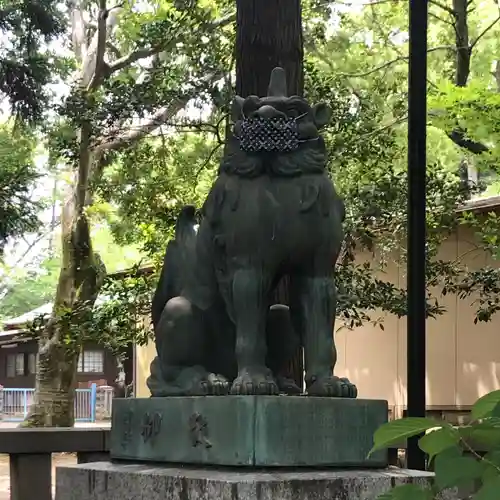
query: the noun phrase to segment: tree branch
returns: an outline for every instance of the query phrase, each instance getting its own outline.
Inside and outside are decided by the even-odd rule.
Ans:
[[[169,48],[176,40],[169,40],[167,43],[148,48],[140,48],[117,60],[110,64],[109,65],[109,71],[112,73],[128,67],[140,60],[152,56]],[[215,29],[226,25],[235,20],[235,14],[231,14],[214,21],[213,23],[209,23],[206,28],[208,32]]]
[[[132,52],[125,56],[118,59],[109,65],[109,69],[110,73],[115,72],[130,66],[134,63],[140,60],[154,55],[158,53],[164,49],[160,46],[156,47],[138,49]]]
[[[491,30],[500,20],[500,16],[499,16],[491,23],[471,42],[470,46],[470,50],[472,50],[477,44],[483,36],[487,34],[487,32]]]
[[[86,58],[87,50],[87,41],[85,31],[85,24],[81,8],[77,0],[73,0],[71,4],[71,11],[70,15],[72,28],[72,40],[73,50],[77,58],[82,61]]]
[[[161,108],[148,120],[137,128],[132,128],[121,134],[117,131],[108,135],[100,140],[100,142],[93,147],[93,154],[98,156],[106,152],[115,151],[139,140],[151,133],[170,119],[174,117],[179,111],[183,109],[186,105],[196,94],[196,90],[191,91],[175,99],[168,105]],[[204,78],[205,83],[216,80],[224,75],[220,73],[214,73]]]
[[[442,22],[451,26],[454,26],[454,23],[451,21],[444,19],[437,15],[431,12],[429,12],[429,16],[434,18]]]
[[[356,2],[350,2],[338,0],[334,2],[332,1],[322,2],[322,5],[328,5],[332,3],[348,6],[371,6],[390,3],[398,3],[402,0],[376,0],[365,2],[360,3]]]
[[[112,43],[108,40],[106,42],[106,46],[113,55],[118,59],[122,57],[122,55],[118,48]]]
[[[97,32],[95,32],[89,45],[87,55],[82,65],[81,82],[82,87],[88,88],[92,81],[97,70],[97,62],[98,50],[102,50],[100,42],[104,39],[104,45],[103,49],[105,50],[106,41],[112,33],[118,21],[119,8],[114,8],[111,10],[102,9],[104,2],[100,3],[100,7]],[[102,57],[100,67],[101,77],[103,75],[106,64]],[[101,27],[104,26],[104,30],[99,30],[99,23]]]
[[[450,15],[455,16],[455,11],[450,7],[444,4],[437,0],[429,0],[429,3],[434,5],[444,10],[450,14]]]
[[[23,252],[20,257],[17,258],[15,263],[11,267],[9,271],[6,275],[2,276],[2,281],[0,281],[0,299],[4,298],[7,293],[14,287],[16,283],[12,284],[8,284],[8,282],[12,277],[12,273],[24,260],[37,244],[52,233],[54,229],[60,225],[60,217],[54,225],[50,230],[45,232],[38,235],[35,240],[30,243],[25,240],[25,241],[28,246]]]
[[[399,62],[405,61],[409,59],[409,56],[398,56],[397,58],[393,59],[382,64],[365,72],[359,73],[349,74],[351,73],[346,73],[340,74],[340,76],[347,77],[365,77],[370,75],[376,72],[386,68]],[[456,50],[455,46],[439,46],[428,49],[427,53],[431,53],[440,50]]]
[[[198,180],[199,176],[204,169],[209,165],[214,156],[223,144],[224,143],[218,143],[212,150],[205,161],[199,168],[195,174],[195,178]]]
[[[455,130],[449,133],[448,132],[448,137],[457,145],[462,148],[474,154],[480,154],[489,151],[489,148],[485,145],[481,143],[468,138],[467,137],[465,132],[460,130]]]
[[[97,29],[97,43],[95,57],[95,67],[92,78],[88,87],[90,89],[94,89],[98,87],[102,77],[104,65],[105,65],[104,58],[106,46],[107,32],[107,20],[109,13],[106,7],[106,0],[99,0],[98,28]]]
[[[152,132],[180,111],[187,103],[191,99],[192,95],[180,97],[173,101],[167,106],[161,108],[147,121],[139,127],[127,130],[125,133],[116,136],[110,135],[94,148],[94,153],[99,154],[120,149],[143,138]]]

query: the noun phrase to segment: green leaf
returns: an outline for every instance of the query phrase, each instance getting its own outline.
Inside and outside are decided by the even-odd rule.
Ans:
[[[470,486],[473,481],[481,478],[486,468],[484,464],[476,459],[469,456],[461,456],[455,449],[450,449],[438,455],[435,460],[435,466],[436,484],[440,490],[453,487],[462,486]]]
[[[460,438],[459,432],[451,426],[447,426],[437,430],[429,432],[419,440],[419,447],[428,454],[431,460],[436,455],[451,447],[458,445]]]
[[[417,486],[416,484],[407,484],[405,485],[398,486],[385,493],[384,493],[377,497],[377,500],[432,500],[432,493],[429,489]]]
[[[496,480],[496,478],[500,476],[500,451],[499,449],[486,453],[483,458],[483,461],[485,465],[485,471],[483,472],[482,479],[483,484]]]
[[[483,451],[488,451],[500,447],[500,419],[495,417],[496,418],[488,418],[478,423],[458,428],[458,431],[462,439],[471,447],[476,450]]]
[[[407,418],[391,421],[381,426],[374,434],[374,446],[370,451],[370,455],[375,451],[386,448],[393,444],[397,444],[406,439],[420,434],[431,428],[441,428],[443,423],[433,419],[410,417],[412,418]]]
[[[498,500],[499,496],[500,488],[500,476],[498,476],[492,480],[485,483],[477,493],[473,496],[473,500]]]
[[[500,403],[500,389],[489,393],[477,400],[472,409],[471,414],[472,418],[476,420],[492,416],[496,408]]]

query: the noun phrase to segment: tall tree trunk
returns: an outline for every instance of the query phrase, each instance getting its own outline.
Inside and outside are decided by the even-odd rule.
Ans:
[[[455,32],[456,57],[455,74],[455,84],[460,87],[466,87],[470,72],[471,47],[469,41],[468,18],[467,20],[468,8],[468,0],[453,0],[453,8],[455,20],[454,24]]]
[[[52,316],[48,322],[39,341],[39,356],[34,401],[27,418],[22,426],[41,427],[71,427],[74,423],[74,397],[76,385],[76,370],[78,358],[81,348],[81,332],[77,335],[70,334],[72,329],[81,328],[82,316],[92,307],[99,292],[105,273],[105,269],[97,254],[92,253],[88,222],[84,216],[77,216],[74,211],[67,210],[64,219],[62,248],[63,258]],[[70,310],[72,315],[65,316]],[[66,209],[72,203],[68,201]]]
[[[82,123],[80,134],[80,154],[78,160],[76,182],[63,210],[62,217],[62,262],[52,314],[39,340],[39,357],[34,401],[27,418],[22,426],[39,427],[71,427],[74,423],[74,398],[76,382],[76,370],[78,358],[81,348],[81,332],[77,335],[72,334],[72,329],[81,328],[83,316],[94,305],[105,275],[105,269],[98,255],[93,253],[90,235],[90,228],[85,212],[86,201],[92,158],[90,152],[90,123]]]
[[[251,95],[266,96],[271,72],[275,67],[280,66],[285,70],[287,78],[288,95],[302,95],[304,82],[303,71],[303,42],[301,8],[301,0],[237,0],[237,20],[235,58],[236,66],[236,94],[242,97]],[[303,387],[303,356],[302,349],[300,347],[283,375],[292,378],[299,387]],[[288,303],[288,284],[286,279],[281,281],[274,293],[274,302]]]
[[[266,96],[271,70],[280,65],[286,72],[289,95],[303,95],[303,42],[300,0],[237,0],[236,63],[236,93],[243,97],[253,95]]]
[[[453,0],[454,23],[455,39],[455,73],[454,82],[457,87],[466,87],[470,73],[470,66],[472,50],[469,37],[468,20],[468,12],[469,4],[467,0]],[[478,175],[474,165],[470,163],[472,161],[463,156],[460,162],[458,170],[461,179],[465,186],[471,187],[477,183]],[[480,143],[471,140],[466,137],[466,132],[462,130],[456,129],[449,136],[457,143],[471,152],[481,152],[488,149]]]
[[[445,3],[436,2],[433,4],[439,6],[448,15],[452,17],[452,23],[455,33],[455,45],[454,49],[455,55],[454,82],[457,87],[466,87],[470,74],[470,70],[472,51],[484,32],[471,41],[470,39],[468,25],[468,12],[471,2],[467,0],[452,0],[452,8]],[[448,133],[449,138],[460,147],[474,154],[481,154],[488,151],[489,148],[483,143],[472,140],[467,137],[467,132],[458,127]],[[459,167],[459,172],[464,182],[468,183],[467,165],[462,160]]]

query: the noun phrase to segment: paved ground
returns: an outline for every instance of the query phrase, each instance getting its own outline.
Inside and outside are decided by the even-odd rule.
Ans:
[[[10,500],[9,459],[7,455],[0,455],[0,500]],[[76,455],[68,454],[53,454],[53,470],[52,477],[54,487],[55,485],[55,466],[76,464]]]
[[[10,500],[10,492],[9,463],[9,459],[8,455],[0,455],[0,500]],[[67,465],[76,463],[76,455],[70,454],[54,454],[52,462],[53,462],[53,485],[55,485],[55,467],[61,465]],[[98,422],[96,423],[79,423],[74,426],[76,427],[91,428],[95,427],[99,428],[110,427],[110,422]],[[0,422],[0,429],[16,428],[20,424],[15,422]]]

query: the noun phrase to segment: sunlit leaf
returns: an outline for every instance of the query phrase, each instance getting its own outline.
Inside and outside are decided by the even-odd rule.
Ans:
[[[462,426],[457,429],[462,439],[468,446],[478,450],[479,451],[488,451],[498,447],[500,447],[500,418],[495,417],[485,419],[480,422],[475,422],[470,425]]]
[[[476,419],[481,419],[486,417],[491,416],[496,407],[500,404],[500,390],[496,390],[487,394],[476,401],[472,408],[471,413],[472,418]]]
[[[395,444],[399,444],[410,437],[416,436],[429,429],[442,427],[442,422],[428,418],[405,418],[391,421],[381,426],[374,434],[374,445],[370,453],[372,453],[377,450],[386,448],[391,445]]]
[[[449,425],[434,431],[430,431],[419,440],[419,447],[428,454],[430,461],[437,454],[448,448],[455,446],[459,443],[460,437],[459,432]]]

